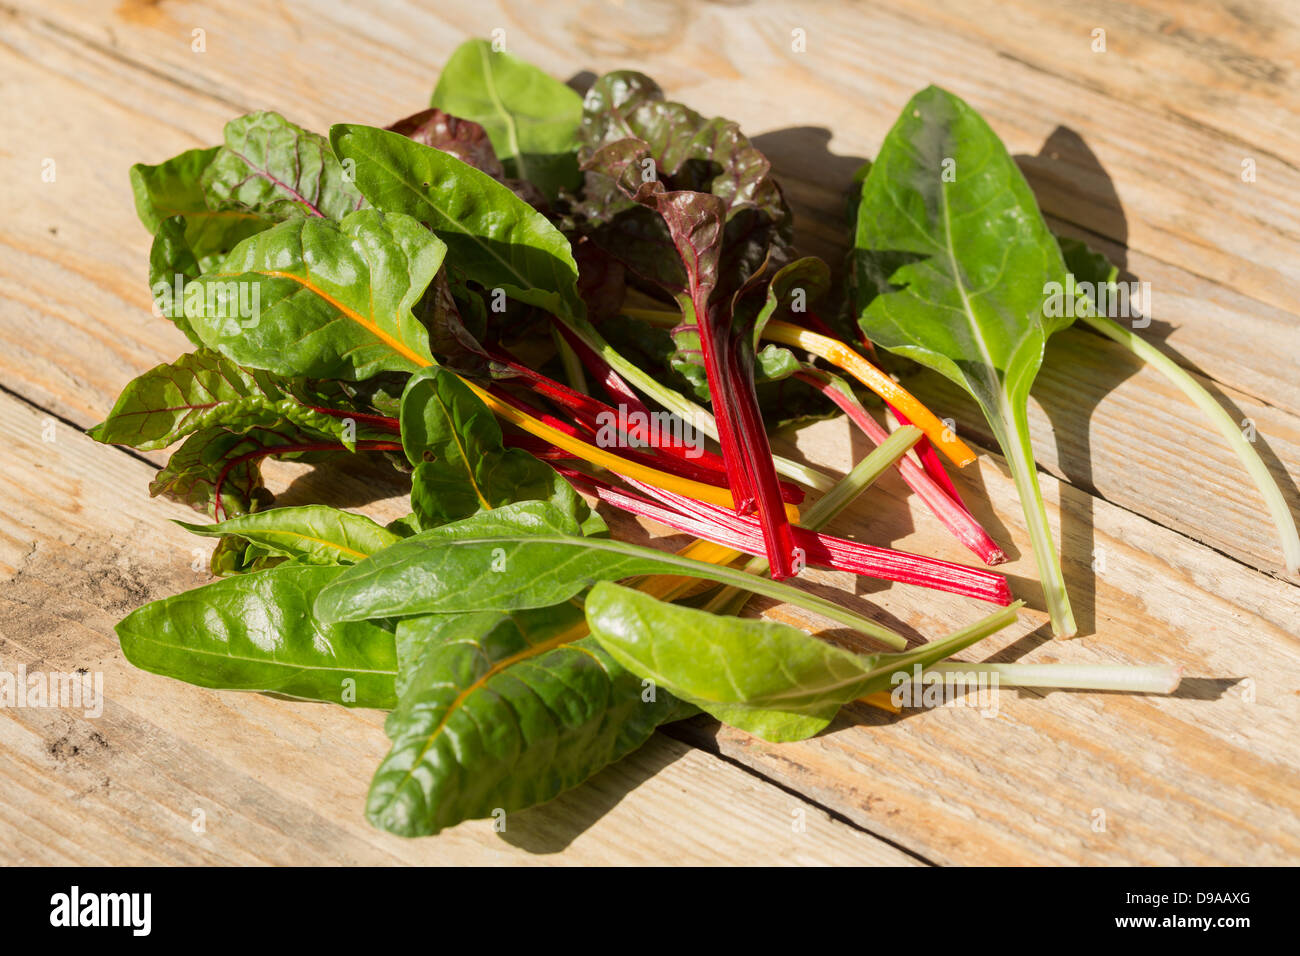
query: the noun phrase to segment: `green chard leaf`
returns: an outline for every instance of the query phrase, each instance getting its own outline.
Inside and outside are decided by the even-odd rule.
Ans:
[[[291,560],[283,555],[236,535],[226,535],[221,537],[213,551],[209,564],[210,572],[217,577],[240,574],[253,573],[281,565]]]
[[[202,172],[201,185],[208,207],[215,211],[251,212],[277,221],[307,216],[340,220],[364,205],[364,200],[323,136],[300,128],[275,112],[257,111],[231,121],[225,127],[225,144],[216,151]]]
[[[282,420],[351,445],[345,420],[317,412],[298,401],[282,384],[265,371],[244,369],[216,351],[201,349],[144,373],[126,386],[106,420],[88,432],[97,441],[148,450],[163,449],[189,434],[217,424],[232,430],[271,425]]]
[[[398,625],[401,697],[385,726],[394,746],[374,775],[366,812],[374,826],[404,836],[430,835],[467,819],[487,817],[500,808],[508,813],[550,800],[643,744],[658,725],[692,715],[696,710],[658,688],[647,688],[588,637],[581,610],[568,603],[535,610],[422,616],[403,620]]]
[[[238,209],[220,209],[211,206],[201,179],[222,148],[189,150],[158,165],[137,164],[129,171],[139,219],[155,237],[150,254],[149,280],[157,311],[177,325],[194,344],[201,344],[183,315],[183,286],[219,262],[238,242],[272,225],[277,220],[257,212]]]
[[[1046,225],[1029,186],[996,134],[974,110],[947,91],[931,86],[912,98],[887,136],[862,185],[855,244],[856,284],[861,326],[873,342],[939,372],[969,392],[979,404],[1005,454],[1024,508],[1039,572],[1056,634],[1073,635],[1075,626],[1037,481],[1027,422],[1027,400],[1048,337],[1072,321],[1044,310],[1052,284],[1065,285],[1066,269],[1058,244]]]
[[[503,51],[494,51],[490,42],[473,38],[460,45],[445,65],[431,99],[432,106],[480,125],[486,131],[509,176],[530,181],[552,200],[561,189],[576,189],[579,179],[576,160],[577,134],[583,115],[582,98],[572,89],[541,70]]]
[[[184,315],[185,294],[189,284],[207,270],[216,268],[240,241],[270,226],[271,222],[253,219],[227,220],[228,228],[209,230],[197,239],[191,235],[194,217],[174,216],[163,221],[155,235],[150,254],[149,281],[157,314],[172,321],[196,346],[203,344]]]
[[[432,363],[427,331],[412,311],[440,268],[447,247],[413,218],[369,209],[348,214],[340,223],[312,218],[282,223],[243,242],[232,251],[218,272],[208,273],[191,285],[203,294],[187,295],[185,316],[204,343],[242,366],[265,369],[281,375],[320,378],[364,379],[384,371],[412,371]]]
[[[457,272],[489,289],[503,289],[507,296],[563,316],[585,317],[585,308],[577,291],[578,270],[568,241],[545,217],[496,180],[443,151],[425,146],[397,133],[365,126],[342,124],[331,127],[330,140],[338,157],[354,162],[356,184],[375,207],[389,213],[407,214],[424,223],[447,245],[449,262]]]
[[[593,587],[584,604],[587,621],[601,647],[628,670],[735,727],[774,742],[800,740],[824,730],[843,705],[866,694],[890,689],[898,672],[909,674],[913,665],[930,666],[1014,622],[1019,604],[1000,610],[972,626],[942,640],[902,653],[856,654],[828,644],[799,629],[778,622],[720,616],[702,610],[666,603],[634,590],[603,581]]]
[[[523,500],[416,534],[348,569],[319,595],[314,612],[323,620],[354,620],[475,611],[512,611],[552,606],[573,598],[598,581],[657,574],[685,575],[726,584],[796,604],[885,641],[902,640],[881,626],[827,600],[768,578],[613,539],[581,536],[579,523],[548,502]]]
[[[157,234],[165,222],[178,216],[182,217],[184,245],[200,260],[272,224],[276,219],[251,210],[219,208],[211,202],[203,184],[203,177],[221,153],[221,147],[186,151],[158,165],[137,164],[131,168],[130,176],[138,217],[150,233]]]
[[[122,620],[116,628],[126,658],[137,667],[204,687],[263,692],[359,707],[390,708],[395,704],[396,651],[392,629],[377,623],[323,624],[312,617],[311,606],[318,591],[340,572],[338,568],[289,565],[221,580],[141,607]]]
[[[400,537],[367,517],[323,505],[307,505],[295,507],[277,508],[232,518],[210,526],[179,522],[180,526],[197,535],[226,538],[237,535],[258,548],[256,555],[273,554],[310,565],[352,565],[397,542]]]
[[[547,500],[581,524],[597,519],[574,489],[555,470],[522,449],[503,447],[501,429],[492,412],[456,375],[439,368],[429,368],[412,377],[403,396],[401,420],[403,447],[413,467],[411,502],[422,527],[434,527],[518,500]],[[584,527],[588,534],[603,527],[602,523]]]

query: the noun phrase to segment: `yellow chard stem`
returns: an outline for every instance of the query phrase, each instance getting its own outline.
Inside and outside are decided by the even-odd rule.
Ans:
[[[845,344],[827,336],[782,321],[768,321],[762,332],[761,338],[802,349],[820,357],[848,373],[887,402],[900,410],[930,439],[931,443],[959,467],[974,461],[976,454],[908,391]],[[661,326],[677,324],[681,319],[677,313],[654,309],[624,308],[624,314]]]

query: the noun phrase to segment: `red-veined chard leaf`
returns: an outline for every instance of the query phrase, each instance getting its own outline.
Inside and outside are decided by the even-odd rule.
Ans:
[[[627,138],[601,148],[586,166],[604,170],[633,201],[657,212],[667,230],[677,261],[671,268],[665,255],[655,253],[653,281],[673,297],[683,316],[683,324],[696,328],[730,489],[739,512],[757,507],[773,577],[784,578],[794,573],[800,562],[782,501],[768,438],[755,392],[753,324],[762,307],[736,309],[773,261],[765,255],[762,265],[742,276],[724,277],[723,254],[728,208],[722,197],[693,190],[667,190],[661,181],[638,174],[651,161],[644,142]]]
[[[1027,399],[1049,336],[1072,321],[1045,314],[1049,283],[1065,283],[1066,269],[1060,251],[1022,174],[988,124],[962,100],[941,89],[931,86],[912,98],[887,136],[864,182],[858,207],[855,252],[860,325],[873,342],[943,374],[970,393],[979,404],[1003,450],[1019,492],[1054,629],[1059,636],[1073,635],[1075,627],[1037,478],[1027,424]]]
[[[268,426],[283,420],[321,436],[334,438],[351,448],[358,434],[363,438],[374,437],[355,421],[349,429],[347,419],[323,414],[300,402],[284,385],[267,372],[242,368],[218,352],[203,348],[145,372],[126,386],[105,421],[89,430],[88,434],[97,441],[149,450],[164,448],[203,428],[219,424],[233,431],[258,425]]]
[[[641,140],[654,164],[654,175],[665,182],[666,188],[710,193],[721,199],[729,221],[746,207],[760,212],[763,224],[774,233],[762,245],[790,240],[791,217],[768,161],[732,121],[720,117],[708,119],[683,104],[667,100],[659,86],[649,76],[633,71],[615,71],[598,78],[584,98],[579,159],[590,171],[586,177],[582,212],[590,222],[607,222],[632,207],[598,163],[592,163],[593,156],[604,147],[627,140]]]
[[[187,294],[185,316],[204,343],[245,367],[268,369],[281,375],[320,378],[364,379],[383,371],[412,371],[432,363],[427,330],[412,312],[441,266],[446,246],[413,218],[368,209],[348,214],[340,223],[321,219],[298,219],[278,225],[237,245],[219,269],[190,284],[196,295]]]
[[[201,174],[201,187],[209,209],[253,213],[281,221],[308,215],[338,220],[365,205],[363,198],[322,135],[302,129],[274,112],[259,110],[228,122],[224,132],[224,141]]]
[[[578,183],[576,135],[583,116],[583,100],[576,92],[548,74],[481,39],[471,39],[461,44],[445,64],[431,99],[432,106],[482,125],[510,177],[530,181],[552,200],[560,189],[575,189]]]
[[[405,836],[429,835],[467,819],[486,817],[501,809],[508,813],[550,800],[643,744],[658,725],[692,715],[696,710],[659,689],[646,686],[585,635],[582,611],[570,603],[536,610],[439,615],[410,618],[398,623],[401,698],[385,724],[393,747],[375,773],[367,803],[367,816],[376,827]]]
[[[628,670],[735,727],[776,742],[804,739],[823,730],[843,705],[866,694],[889,690],[893,674],[931,665],[1015,622],[1018,603],[946,638],[902,653],[857,654],[835,647],[799,629],[778,622],[719,616],[702,610],[666,603],[646,594],[608,582],[595,584],[585,602],[587,622],[601,647]]]
[[[288,565],[218,581],[141,607],[122,620],[116,628],[125,656],[135,667],[209,688],[264,692],[359,707],[390,708],[395,704],[396,651],[392,628],[376,622],[322,624],[311,615],[312,602],[321,588],[340,572],[338,568]]]
[[[191,434],[172,455],[149,486],[151,496],[163,495],[219,519],[259,510],[271,502],[272,496],[264,487],[260,470],[262,460],[269,457],[314,461],[347,451],[340,441],[282,420],[270,424],[239,428],[220,425],[209,426]],[[400,447],[393,443],[366,440],[357,442],[357,450],[391,449]]]

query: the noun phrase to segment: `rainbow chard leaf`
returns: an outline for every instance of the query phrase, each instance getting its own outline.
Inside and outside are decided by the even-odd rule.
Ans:
[[[503,447],[501,429],[492,413],[455,374],[433,367],[413,376],[403,396],[401,417],[402,441],[408,459],[413,466],[411,503],[422,527],[428,528],[458,520],[517,500],[547,500],[582,525],[586,534],[603,529],[603,523],[559,474],[523,449]]]
[[[932,86],[913,97],[886,138],[862,185],[855,244],[856,282],[861,327],[873,342],[941,373],[969,392],[976,399],[1005,455],[1019,493],[1054,631],[1059,636],[1072,636],[1076,629],[1037,479],[1027,421],[1027,400],[1049,336],[1072,321],[1045,314],[1049,284],[1065,282],[1066,270],[1059,247],[1047,227],[1027,183],[995,133],[976,112],[954,95]]]
[[[754,321],[761,310],[736,312],[736,306],[762,277],[769,259],[752,271],[723,263],[729,206],[720,196],[691,190],[668,190],[657,178],[646,179],[641,171],[654,168],[645,142],[628,138],[600,148],[583,167],[604,172],[635,202],[655,211],[664,223],[677,261],[655,255],[652,275],[644,275],[673,297],[683,317],[683,324],[696,328],[728,479],[738,513],[757,507],[773,577],[781,579],[799,571],[802,564],[782,502],[774,463],[755,389]]]
[[[696,710],[660,689],[648,687],[587,637],[582,611],[569,603],[531,611],[438,615],[406,619],[398,624],[401,698],[385,724],[393,747],[376,772],[368,797],[367,816],[376,827],[405,836],[429,835],[467,819],[488,817],[498,810],[510,812],[552,799],[643,744],[658,725],[692,715]]]
[[[401,538],[367,517],[323,505],[307,505],[298,507],[278,508],[233,518],[208,526],[177,522],[182,527],[194,534],[211,537],[239,536],[257,548],[253,558],[275,555],[303,564],[318,565],[335,565],[354,564],[397,542]]]
[[[398,121],[385,129],[403,135],[417,143],[443,151],[479,170],[506,186],[520,198],[535,208],[544,209],[548,203],[547,196],[529,180],[508,177],[503,164],[498,157],[486,132],[478,123],[455,116],[436,108],[430,108]]]
[[[592,588],[585,603],[587,622],[601,647],[628,670],[735,727],[776,742],[804,739],[824,729],[844,704],[869,693],[889,690],[893,673],[933,664],[1015,622],[1018,603],[948,637],[903,653],[856,654],[830,645],[797,628],[767,620],[722,617],[700,610],[662,602],[647,594],[603,581]]]
[[[738,219],[727,240],[750,240],[758,251],[752,265],[761,262],[771,244],[788,244],[793,223],[768,161],[732,121],[722,118],[707,119],[683,104],[666,100],[660,87],[648,76],[634,71],[615,71],[598,78],[584,99],[579,159],[588,168],[581,211],[589,223],[609,222],[621,214],[635,211],[634,205],[600,169],[589,162],[604,147],[629,140],[642,142],[654,162],[655,175],[670,188],[710,193],[722,201],[728,222]],[[747,208],[756,215],[738,217]]]
[[[324,137],[296,126],[274,112],[258,111],[233,120],[225,126],[225,141],[202,171],[201,186],[208,207],[214,211],[253,213],[276,221],[308,216],[339,220],[364,205],[364,199],[347,175]]]
[[[131,168],[130,177],[138,216],[148,231],[156,235],[167,220],[181,215],[183,245],[200,261],[232,246],[236,242],[274,223],[277,219],[256,210],[220,208],[218,201],[205,190],[202,178],[221,152],[221,147],[186,151],[158,165],[137,164]]]
[[[171,456],[167,464],[150,484],[150,495],[161,495],[188,505],[217,519],[223,519],[262,509],[273,499],[263,485],[260,470],[262,460],[269,457],[309,461],[318,461],[349,450],[339,441],[282,420],[269,425],[235,429],[220,425],[203,428],[191,434]],[[400,450],[401,446],[393,442],[365,440],[354,443],[357,451]]]
[[[598,581],[657,574],[690,576],[738,587],[801,606],[893,645],[904,639],[871,620],[799,589],[738,570],[607,538],[583,537],[577,521],[548,502],[522,501],[427,530],[399,542],[347,570],[318,596],[314,613],[323,620],[353,620],[478,611],[512,611],[552,606],[573,598]]]
[[[395,702],[396,651],[392,628],[372,622],[325,625],[311,617],[311,606],[317,592],[338,573],[338,568],[289,565],[218,581],[141,607],[121,621],[116,628],[126,658],[137,667],[204,687],[262,692],[358,707],[391,708]]]
[[[201,349],[144,373],[126,386],[106,420],[88,432],[97,441],[150,450],[164,448],[203,428],[219,424],[236,431],[241,427],[267,426],[283,420],[322,436],[329,436],[350,446],[353,440],[344,419],[323,414],[299,402],[285,387],[265,371],[244,369],[216,351]]]
[[[476,122],[486,131],[509,177],[533,182],[550,200],[562,189],[577,188],[576,135],[582,119],[582,98],[573,90],[541,70],[505,52],[493,50],[490,42],[473,38],[460,45],[446,63],[431,98],[431,105],[456,116]]]
[[[216,268],[240,241],[270,226],[272,222],[251,218],[222,220],[222,228],[210,228],[197,238],[191,235],[192,216],[174,216],[163,221],[156,232],[150,253],[149,279],[156,310],[172,322],[196,345],[203,344],[184,315],[185,293],[189,283],[196,279],[205,271]]]
[[[319,219],[301,219],[283,223],[244,241],[233,250],[218,271],[203,275],[186,293],[185,316],[203,342],[243,366],[264,369],[289,377],[363,379],[385,371],[412,371],[432,363],[427,331],[412,311],[441,266],[446,246],[413,218],[369,209],[348,214],[340,223]]]
[[[281,565],[292,560],[279,553],[275,552],[235,535],[225,535],[219,539],[210,559],[209,568],[212,574],[219,577],[240,574],[252,573]]]
[[[447,244],[449,265],[458,273],[488,289],[502,289],[508,297],[566,316],[585,317],[585,308],[577,290],[578,271],[568,240],[543,216],[499,182],[448,153],[423,145],[391,131],[342,123],[331,128],[330,141],[340,159],[353,161],[357,185],[376,208],[413,217],[424,223]]]

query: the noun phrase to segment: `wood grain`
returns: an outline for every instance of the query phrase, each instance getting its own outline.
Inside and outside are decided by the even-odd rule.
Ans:
[[[130,165],[219,141],[223,121],[248,108],[273,108],[317,130],[339,121],[386,123],[425,104],[439,64],[464,36],[505,28],[509,48],[560,76],[619,67],[643,68],[699,110],[737,118],[773,159],[797,215],[800,246],[837,263],[845,245],[844,190],[912,92],[934,81],[969,99],[1018,155],[1055,228],[1084,238],[1154,287],[1153,337],[1257,427],[1266,457],[1296,506],[1300,459],[1300,343],[1294,50],[1300,30],[1285,5],[953,3],[699,5],[673,0],[343,5],[314,0],[252,19],[247,7],[129,1],[116,6],[22,0],[0,10],[0,104],[11,134],[0,156],[0,202],[10,211],[0,256],[0,384],[43,410],[0,397],[19,455],[0,462],[0,568],[15,576],[0,592],[4,660],[93,661],[111,676],[110,707],[99,724],[50,710],[0,714],[0,848],[20,860],[296,862],[332,861],[912,861],[865,830],[938,863],[1293,863],[1300,848],[1296,793],[1299,587],[1277,577],[1273,531],[1235,459],[1182,398],[1112,344],[1077,330],[1056,338],[1035,395],[1030,423],[1083,640],[1050,643],[1014,488],[992,452],[957,477],[976,514],[1012,553],[1012,590],[1032,604],[1016,628],[966,653],[967,659],[1181,664],[1189,676],[1177,698],[1003,691],[996,719],[963,707],[892,716],[851,707],[831,734],[778,747],[698,719],[525,820],[503,839],[472,823],[431,841],[399,843],[367,830],[357,808],[384,739],[370,716],[193,689],[129,669],[109,630],[125,609],[192,583],[190,542],[164,520],[177,509],[143,498],[149,466],[75,435],[101,417],[126,379],[187,349],[182,335],[150,315],[144,276],[148,239],[135,221],[125,177]],[[983,613],[970,601],[823,572],[809,584],[919,638],[940,636]],[[835,529],[864,540],[967,562],[965,554],[889,475]],[[342,503],[388,514],[400,487],[357,465],[325,477],[295,466],[270,465],[270,480],[296,502],[336,487]],[[831,470],[847,468],[867,447],[841,420],[801,430],[793,452]],[[970,404],[935,376],[916,375],[907,384],[976,442],[989,440]],[[793,792],[807,805],[807,831],[790,838]],[[189,814],[210,807],[208,836],[191,834]],[[1107,54],[1088,48],[1093,25],[1108,29]],[[38,434],[59,415],[59,453]],[[819,624],[788,609],[766,610],[807,627]],[[808,53],[791,50],[791,30],[806,30]],[[54,184],[39,178],[44,158],[59,164]],[[1240,181],[1245,156],[1257,162],[1256,182]],[[193,29],[205,30],[206,53],[191,50]]]

